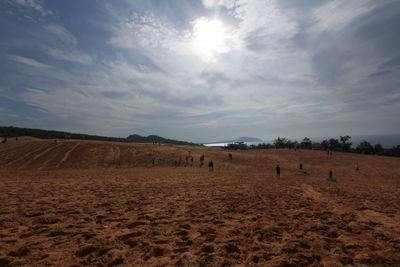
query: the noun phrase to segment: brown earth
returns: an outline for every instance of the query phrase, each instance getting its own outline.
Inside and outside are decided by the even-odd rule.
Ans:
[[[184,266],[183,253],[192,252],[191,266],[400,266],[400,158],[394,158],[341,153],[334,153],[332,157],[321,151],[275,149],[254,151],[233,151],[233,160],[228,160],[228,151],[212,148],[143,144],[128,144],[74,140],[60,141],[20,138],[19,140],[0,145],[0,266]],[[212,173],[205,167],[199,168],[199,157],[202,153],[216,164]],[[195,159],[193,167],[183,165],[190,150]],[[338,183],[328,182],[326,178],[330,168]],[[280,164],[282,172],[280,179],[274,175],[275,164]],[[174,166],[180,156],[182,160],[180,168]],[[297,169],[300,162],[304,163],[304,172]],[[360,166],[360,172],[355,171],[355,164]],[[154,157],[155,167],[151,162]]]

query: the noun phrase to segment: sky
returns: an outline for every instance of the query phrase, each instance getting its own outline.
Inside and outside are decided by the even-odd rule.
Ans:
[[[0,125],[47,129],[120,137],[136,134],[145,135],[155,134],[168,138],[197,142],[209,142],[232,139],[242,136],[253,136],[266,140],[280,136],[290,138],[353,135],[400,134],[400,4],[398,0],[214,0],[19,0],[0,0]]]

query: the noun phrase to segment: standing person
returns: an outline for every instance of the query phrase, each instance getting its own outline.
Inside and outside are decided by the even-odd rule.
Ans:
[[[302,170],[303,170],[303,164],[301,162],[299,165],[299,169]]]
[[[231,153],[228,154],[229,160],[232,160],[233,157]]]
[[[208,163],[209,171],[213,171],[214,167],[213,161],[211,161]]]
[[[277,177],[280,177],[280,166],[278,165],[276,165],[276,173]]]
[[[200,158],[200,162],[199,167],[202,167],[204,164],[204,157],[205,159],[204,153]]]
[[[358,164],[356,164],[355,169],[356,172],[359,172],[360,170]]]
[[[333,175],[332,170],[330,170],[328,175],[329,179],[332,179]]]

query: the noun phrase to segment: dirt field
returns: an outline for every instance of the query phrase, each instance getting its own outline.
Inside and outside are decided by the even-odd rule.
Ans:
[[[67,141],[39,140],[28,137],[0,145],[0,266],[185,266],[184,252],[192,252],[192,266],[400,266],[400,158],[395,158],[339,153],[329,156],[323,151],[291,150],[233,151],[233,160],[228,160],[228,151],[212,148],[200,148],[163,145],[111,143],[74,140]],[[199,168],[199,157],[203,154],[215,163],[215,171],[209,172],[206,166]],[[194,166],[183,166],[189,151],[194,158]],[[327,178],[330,168],[338,182],[327,182]],[[275,177],[274,170],[277,163],[281,166],[281,177]],[[174,165],[181,155],[181,167]],[[298,169],[300,161],[304,166],[304,172]],[[361,172],[354,171],[357,163]],[[154,168],[151,161],[155,158]]]

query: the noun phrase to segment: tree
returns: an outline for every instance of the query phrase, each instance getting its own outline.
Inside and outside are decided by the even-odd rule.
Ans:
[[[309,139],[311,138],[305,137],[300,144],[301,148],[306,149],[311,149],[312,147],[312,141]]]
[[[379,155],[383,155],[384,153],[384,149],[381,144],[376,144],[374,147],[374,154]]]
[[[352,138],[351,137],[347,135],[345,136],[340,136],[340,141],[342,150],[348,152],[350,149],[352,144],[353,143],[348,141]]]
[[[274,140],[274,146],[277,148],[283,148],[287,146],[288,140],[289,139],[283,138],[278,137],[278,138]]]
[[[320,147],[324,150],[328,150],[329,148],[329,141],[327,140],[323,140],[320,145]]]
[[[330,139],[329,140],[329,150],[335,151],[339,150],[340,146],[339,140],[337,139],[332,138]]]
[[[370,154],[374,154],[374,148],[368,141],[364,140],[363,140],[356,148],[357,153]]]

